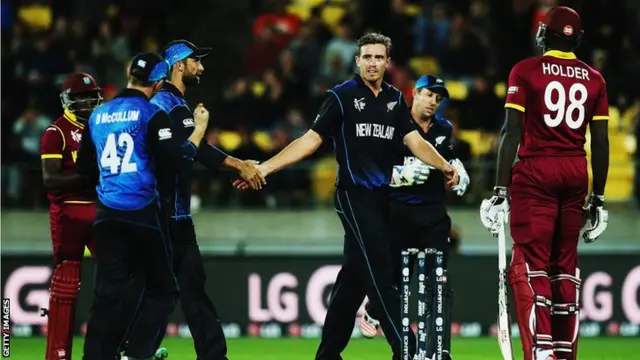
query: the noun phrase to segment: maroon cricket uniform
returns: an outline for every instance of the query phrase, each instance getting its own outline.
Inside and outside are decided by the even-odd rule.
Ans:
[[[549,51],[543,55],[523,60],[514,66],[510,74],[505,107],[523,112],[522,137],[518,154],[519,159],[512,171],[512,180],[509,190],[511,198],[511,234],[514,241],[512,263],[509,276],[516,300],[521,337],[530,337],[533,347],[551,349],[558,352],[574,343],[577,335],[576,326],[566,326],[566,321],[577,321],[577,315],[556,317],[551,315],[577,314],[580,277],[578,266],[577,248],[582,221],[583,207],[588,189],[588,174],[585,147],[587,125],[592,121],[608,120],[608,103],[605,83],[600,73],[576,58],[574,54],[557,51]]]
[[[50,223],[54,257],[54,266],[65,260],[81,260],[84,254],[85,245],[93,254],[92,227],[96,212],[95,205],[96,193],[93,187],[70,192],[49,192],[48,197],[50,201]],[[74,173],[76,169],[75,163],[84,126],[76,120],[74,115],[68,111],[52,123],[43,134],[41,142],[41,159],[63,159],[62,171],[66,174]]]

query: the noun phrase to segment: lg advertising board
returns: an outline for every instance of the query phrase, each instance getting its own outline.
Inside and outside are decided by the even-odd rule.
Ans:
[[[319,337],[329,300],[331,289],[340,268],[341,258],[333,256],[206,256],[207,290],[214,300],[228,337],[247,336],[275,337],[288,336]],[[581,256],[581,272],[583,279],[581,290],[581,336],[640,336],[640,261],[637,255],[611,255],[600,254]],[[495,334],[497,279],[495,256],[457,256],[452,259],[449,278],[454,290],[454,316],[453,333],[458,336],[472,337]],[[10,317],[13,336],[34,336],[46,332],[46,318],[42,317],[40,309],[48,306],[48,285],[52,270],[50,258],[35,256],[2,256],[2,298],[10,300]],[[94,266],[88,258],[84,267],[76,320],[79,335],[85,331],[94,285]],[[168,329],[168,335],[190,336],[182,314],[178,305]],[[133,282],[128,290],[128,295],[137,298],[140,284]],[[354,329],[353,336],[358,337],[360,332]],[[517,337],[517,325],[512,328]]]

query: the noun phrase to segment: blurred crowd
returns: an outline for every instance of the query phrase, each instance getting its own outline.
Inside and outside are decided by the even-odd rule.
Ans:
[[[248,0],[247,16],[252,16],[252,26],[244,30],[251,39],[241,45],[242,58],[233,59],[238,65],[236,74],[224,74],[223,95],[209,105],[213,117],[207,140],[237,157],[265,160],[308,129],[326,90],[352,76],[357,49],[356,39],[367,31],[379,31],[392,38],[392,65],[385,79],[401,90],[410,104],[413,81],[425,72],[437,73],[447,80],[453,97],[443,106],[442,114],[454,124],[458,155],[477,176],[469,200],[482,189],[488,189],[495,157],[496,135],[502,125],[504,85],[510,69],[517,61],[538,53],[534,40],[537,24],[547,10],[558,3],[576,6],[582,16],[585,35],[577,56],[603,73],[607,82],[610,104],[628,123],[622,122],[618,130],[637,137],[640,94],[636,85],[640,80],[640,11],[636,2],[618,0],[563,1],[557,0],[468,0],[446,1],[374,0]],[[78,19],[52,1],[18,1],[17,7],[6,9],[3,1],[2,82],[2,132],[3,204],[44,206],[39,177],[39,142],[41,133],[60,113],[58,93],[62,79],[72,71],[84,71],[93,74],[103,88],[107,100],[126,84],[125,70],[130,56],[139,51],[158,51],[171,36],[170,30],[153,23],[152,14],[132,5],[141,1],[106,2],[102,18]],[[213,177],[205,172],[196,181],[197,203],[235,203],[274,206],[313,206],[318,186],[314,184],[318,166],[332,151],[328,143],[313,158],[289,171],[274,175],[264,193],[238,195],[230,189],[227,175]],[[636,168],[640,169],[640,152],[636,152]],[[640,198],[640,185],[636,184],[636,197]],[[163,15],[170,24],[171,11]],[[224,55],[227,49],[216,49]],[[73,1],[59,2],[73,5]]]

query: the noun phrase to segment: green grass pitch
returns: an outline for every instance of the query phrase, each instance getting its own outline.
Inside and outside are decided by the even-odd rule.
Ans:
[[[242,338],[228,340],[229,356],[230,360],[296,360],[313,359],[319,339],[270,339]],[[587,338],[580,341],[579,360],[621,360],[638,359],[640,351],[640,341],[636,338]],[[453,356],[455,360],[497,360],[501,359],[496,338],[455,338],[453,342]],[[389,347],[381,337],[375,340],[357,339],[352,340],[343,354],[344,360],[363,360],[390,359]],[[12,338],[11,343],[11,359],[28,360],[39,360],[44,359],[45,338]],[[196,359],[191,339],[173,338],[166,338],[163,345],[169,349],[169,360],[185,360]],[[83,339],[78,337],[74,343],[74,359],[81,359]],[[516,341],[516,359],[522,359],[520,343]]]

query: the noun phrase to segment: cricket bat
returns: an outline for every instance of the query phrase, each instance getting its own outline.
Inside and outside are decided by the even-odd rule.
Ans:
[[[504,217],[504,213],[498,213],[499,226],[498,237],[498,269],[499,273],[498,296],[498,340],[503,359],[506,360],[514,360],[511,333],[511,323],[507,293],[507,270],[506,247],[506,233]]]

